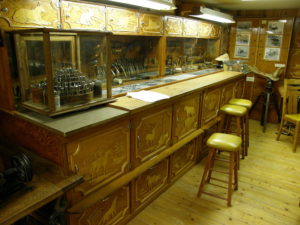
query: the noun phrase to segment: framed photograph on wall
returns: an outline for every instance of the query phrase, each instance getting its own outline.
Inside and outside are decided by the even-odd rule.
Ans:
[[[282,41],[282,35],[267,35],[266,43],[266,47],[281,47]]]
[[[250,33],[237,33],[236,36],[236,45],[249,45],[250,41]]]
[[[239,21],[237,24],[237,31],[240,32],[249,32],[251,31],[252,23],[251,21]]]
[[[270,21],[268,22],[267,33],[274,34],[282,34],[284,29],[284,22],[276,21]]]
[[[275,61],[279,61],[280,57],[280,48],[265,48],[264,59],[265,60]]]
[[[247,46],[236,46],[235,49],[234,57],[237,58],[248,58],[249,56],[249,47]]]

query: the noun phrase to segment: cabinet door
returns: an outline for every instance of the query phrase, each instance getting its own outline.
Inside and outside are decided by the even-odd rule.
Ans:
[[[195,140],[192,141],[172,154],[170,158],[170,176],[171,180],[174,180],[177,176],[181,174],[188,168],[192,165],[194,164],[195,154]]]
[[[213,119],[217,117],[219,109],[220,104],[221,88],[217,88],[213,89],[210,89],[205,91],[204,93],[203,100],[202,113],[201,126],[205,125],[207,123]]]
[[[129,187],[128,185],[121,188],[115,192],[111,194],[105,198],[99,201],[92,206],[86,209],[83,213],[79,214],[69,214],[69,218],[70,224],[75,225],[107,225],[118,224],[125,220],[129,216],[130,210],[130,196]]]
[[[33,28],[39,27],[56,28],[60,28],[60,13],[59,0],[45,0],[35,1],[13,0],[0,0],[0,24],[2,28],[6,28],[13,27],[15,28],[20,27],[26,27]]]
[[[135,160],[135,164],[137,165],[147,160],[168,147],[171,143],[171,137],[172,115],[172,106],[162,108],[156,108],[156,110],[152,110],[146,114],[142,113],[141,115],[135,117],[133,121],[133,133]]]
[[[165,19],[165,29],[166,35],[171,36],[182,36],[182,18],[176,17],[166,16]]]
[[[79,190],[84,193],[96,185],[102,185],[120,176],[128,171],[128,168],[130,156],[130,149],[129,145],[130,137],[129,126],[128,121],[123,121],[104,130],[99,131],[97,134],[89,136],[80,140],[72,142],[67,145],[67,151],[69,164],[69,168],[76,173],[83,175],[85,181],[82,185],[77,186],[75,190]]]
[[[218,25],[214,24],[212,24],[211,27],[210,37],[213,38],[219,38],[220,34],[220,27]]]
[[[244,94],[245,80],[243,79],[238,81],[237,81],[235,85],[234,93],[234,97],[237,98],[243,98]]]
[[[133,34],[138,32],[138,28],[139,22],[138,12],[136,11],[118,8],[108,7],[106,9],[107,26],[107,30],[112,32],[115,33],[133,33]]]
[[[64,29],[90,29],[104,31],[105,29],[105,8],[104,6],[88,4],[83,3],[71,2],[63,1],[62,4],[62,24]]]
[[[180,101],[174,105],[174,116],[173,120],[174,138],[174,143],[179,141],[181,139],[189,134],[198,128],[199,110],[199,98],[200,98],[199,94],[197,95],[190,96],[187,98],[185,98]]]
[[[138,209],[140,207],[149,202],[149,200],[167,184],[168,172],[168,159],[166,159],[150,168],[138,177],[133,183],[133,206],[134,210]]]
[[[199,37],[205,38],[209,38],[211,34],[212,28],[212,24],[207,23],[203,22],[200,22],[199,29]]]
[[[143,34],[155,34],[162,35],[163,33],[163,17],[158,15],[148,14],[141,14],[140,17],[140,33]]]
[[[198,35],[199,29],[197,29],[200,24],[200,22],[196,20],[188,19],[184,18],[183,23],[183,36],[192,37],[197,37]]]
[[[221,102],[220,106],[224,106],[223,105],[228,103],[233,97],[235,86],[235,84],[233,83],[232,83],[225,85],[222,89]]]

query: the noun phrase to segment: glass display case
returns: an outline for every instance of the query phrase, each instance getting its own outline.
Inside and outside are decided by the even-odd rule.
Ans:
[[[38,29],[25,30],[13,31],[18,67],[18,71],[21,96],[21,105],[25,107],[43,114],[50,115],[55,115],[113,101],[111,93],[110,48],[110,33],[90,31],[70,30]]]

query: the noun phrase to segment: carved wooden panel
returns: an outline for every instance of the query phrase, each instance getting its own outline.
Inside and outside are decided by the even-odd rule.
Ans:
[[[202,113],[201,126],[202,126],[213,119],[217,117],[219,109],[220,103],[221,92],[221,88],[216,88],[214,89],[206,90],[204,93],[203,100]]]
[[[136,209],[143,205],[145,203],[156,193],[162,188],[166,185],[168,176],[168,159],[166,159],[152,167],[139,176],[133,183],[133,205],[134,209]]]
[[[63,1],[62,4],[62,24],[64,29],[93,29],[103,31],[105,30],[105,6],[103,6],[92,4],[79,3],[75,2]]]
[[[244,79],[240,80],[235,83],[234,93],[234,97],[237,98],[242,98],[244,97],[245,81]]]
[[[182,27],[183,21],[182,23],[182,18],[169,16],[166,16],[165,19],[165,34],[171,36],[182,36],[182,31],[183,33]]]
[[[212,30],[212,24],[203,22],[201,20],[199,27],[198,26],[199,32],[199,37],[205,38],[209,38],[211,34]]]
[[[205,131],[202,136],[201,152],[199,154],[199,158],[203,158],[204,155],[206,155],[209,149],[209,148],[206,143],[209,137],[214,133],[218,131],[218,124],[216,124],[214,125]]]
[[[163,26],[163,17],[158,15],[148,14],[144,14],[144,13],[140,15],[140,33],[145,34],[157,34],[162,35],[164,31]]]
[[[127,32],[136,33],[138,32],[139,20],[138,12],[136,11],[118,8],[108,7],[106,9],[107,29],[109,31],[111,31],[115,33],[121,32]]]
[[[197,37],[198,35],[198,31],[200,31],[196,28],[200,25],[200,22],[197,20],[188,19],[184,18],[183,21],[183,36],[192,37]]]
[[[220,35],[220,26],[216,25],[217,24],[212,24],[211,29],[210,37],[213,38],[218,38]]]
[[[231,83],[226,85],[222,88],[221,101],[220,107],[221,106],[222,106],[227,103],[228,103],[231,98],[233,98],[234,91],[235,87],[235,84],[233,83]]]
[[[200,99],[199,101],[200,96],[198,95],[186,98],[178,102],[174,105],[174,116],[173,120],[174,134],[174,143],[178,141],[190,133],[197,129],[198,125],[199,111],[199,105]]]
[[[72,142],[67,145],[68,158],[69,162],[69,168],[73,171],[81,175],[83,175],[85,182],[77,187],[76,190],[79,190],[84,193],[86,191],[97,184],[104,184],[118,177],[128,171],[128,167],[130,155],[130,149],[129,144],[130,134],[128,126],[128,121],[125,121],[101,131],[95,134],[77,141]]]
[[[145,114],[140,116],[136,116],[133,122],[133,138],[134,142],[135,154],[136,163],[138,164],[152,157],[169,146],[171,141],[172,114],[172,107],[168,107],[162,109],[160,108],[150,113]]]
[[[195,140],[194,140],[178,150],[170,156],[170,178],[173,180],[175,178],[191,165],[194,163],[195,155]]]
[[[69,214],[69,218],[70,224],[75,225],[107,225],[118,224],[125,220],[129,216],[130,210],[130,197],[129,186],[124,186],[115,192],[111,194],[105,198],[99,201],[92,206],[86,209],[83,213],[79,214]]]
[[[3,112],[0,112],[0,140],[3,139],[3,141],[10,142],[23,147],[35,153],[44,158],[48,159],[61,166],[66,167],[65,162],[65,152],[63,147],[64,141],[63,137],[52,132],[46,129],[36,125],[27,121]]]
[[[30,1],[16,0],[2,0],[0,3],[0,24],[4,26],[1,27],[38,27],[59,28],[60,24],[59,0],[34,0]]]

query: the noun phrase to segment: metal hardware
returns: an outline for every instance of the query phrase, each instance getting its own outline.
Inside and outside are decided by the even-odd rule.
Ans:
[[[4,8],[2,8],[1,11],[2,12],[6,13],[7,12],[10,10],[6,7]]]

